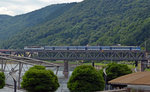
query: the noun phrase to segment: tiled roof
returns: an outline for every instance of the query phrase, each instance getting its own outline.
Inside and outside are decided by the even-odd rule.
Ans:
[[[119,77],[119,78],[114,79],[108,82],[111,84],[127,85],[146,85],[150,86],[150,72],[136,72],[138,73],[134,73]]]

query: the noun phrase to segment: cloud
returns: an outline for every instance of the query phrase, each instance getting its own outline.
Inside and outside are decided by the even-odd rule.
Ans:
[[[0,0],[0,14],[16,15],[22,14],[36,10],[41,8],[52,4],[65,3],[76,2],[80,2],[84,0]]]
[[[15,13],[14,12],[9,10],[5,7],[0,7],[0,14],[4,14],[11,15],[15,15]]]
[[[30,0],[13,0],[11,1],[20,2],[25,2]]]
[[[67,3],[72,2],[80,2],[84,0],[39,0],[37,1],[48,3],[54,4],[59,3],[66,3],[69,2]]]

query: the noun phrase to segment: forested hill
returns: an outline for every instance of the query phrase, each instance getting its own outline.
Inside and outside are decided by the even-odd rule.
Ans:
[[[1,24],[8,19],[13,18],[11,16],[5,15],[0,15],[0,22]]]
[[[145,41],[149,39],[150,35],[150,0],[84,0],[84,1],[73,5],[72,7],[67,10],[58,17],[52,20],[49,20],[38,25],[33,27],[33,26],[29,28],[24,27],[24,29],[20,31],[23,31],[19,33],[18,33],[13,37],[3,43],[2,46],[4,48],[23,48],[24,46],[31,45],[88,45],[112,45],[120,43],[120,44],[125,45],[140,45]],[[38,14],[33,15],[36,17]]]
[[[63,13],[76,4],[77,3],[73,3],[71,4],[58,4],[45,7],[39,10],[38,10],[25,14],[12,17],[4,15],[0,15],[0,40],[4,40],[9,38],[7,37],[11,37],[13,36],[17,33],[20,33],[24,31],[24,29],[31,27],[36,26],[40,24],[44,23],[48,21],[50,21],[62,15]]]

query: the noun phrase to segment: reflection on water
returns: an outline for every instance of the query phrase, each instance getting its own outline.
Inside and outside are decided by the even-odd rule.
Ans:
[[[60,86],[56,92],[69,92],[68,88],[67,87],[67,83],[69,79],[70,75],[71,77],[72,71],[73,71],[75,67],[70,67],[69,70],[68,74],[68,78],[66,77],[65,76],[63,72],[64,67],[60,67],[57,75],[58,77],[59,82]],[[55,73],[56,73],[55,69],[54,72]]]

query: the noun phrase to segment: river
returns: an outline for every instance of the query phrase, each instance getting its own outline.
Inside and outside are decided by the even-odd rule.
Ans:
[[[59,67],[59,69],[57,75],[60,86],[56,92],[69,92],[68,88],[67,87],[67,83],[69,79],[70,75],[71,76],[73,69],[74,71],[75,66],[73,67],[69,67],[69,69],[68,78],[64,76],[63,71],[64,67],[62,66],[63,67]],[[9,72],[11,69],[12,68],[16,67],[15,68],[15,70],[19,69],[19,66],[15,67],[17,65],[15,64],[7,64],[6,68],[5,69],[6,83],[6,84],[13,85],[14,83],[12,78],[9,74]],[[27,71],[31,66],[30,65],[26,65],[26,68],[23,68],[22,71],[21,76],[23,76],[26,70]],[[48,69],[52,70],[56,75],[56,67],[49,67],[46,69]],[[17,76],[18,76],[18,72],[16,72],[16,76]],[[1,70],[1,65],[0,68]],[[17,77],[15,77],[17,78],[19,77]]]

